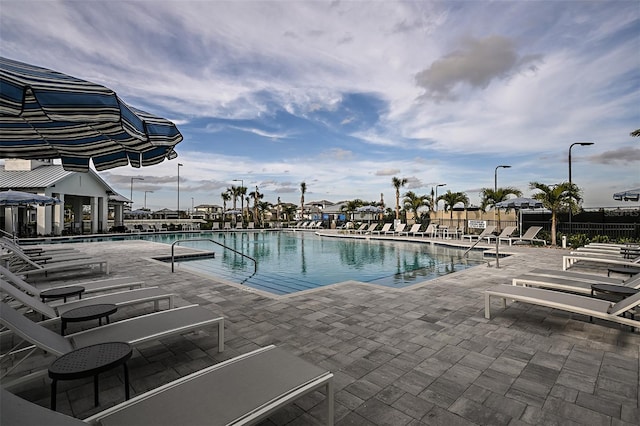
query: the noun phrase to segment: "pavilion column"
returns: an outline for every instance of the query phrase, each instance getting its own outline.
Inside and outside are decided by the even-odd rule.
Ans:
[[[4,230],[9,233],[13,233],[13,223],[14,217],[13,212],[13,208],[9,207],[5,207],[5,209]]]
[[[72,205],[73,205],[73,211],[74,219],[73,217],[72,229],[73,233],[83,233],[83,206],[81,197],[74,197]]]
[[[99,217],[100,213],[98,208],[99,202],[98,197],[91,197],[90,199],[91,219],[91,233],[94,234],[98,232]]]
[[[50,235],[52,231],[52,206],[37,206],[36,229],[37,235],[42,236]]]
[[[51,194],[60,200],[60,203],[53,206],[53,235],[62,235],[62,231],[64,230],[64,194]]]
[[[123,218],[124,205],[120,203],[116,203],[114,207],[114,226],[122,226],[124,225]]]
[[[107,198],[103,197],[99,197],[98,200],[99,220],[98,231],[102,233],[108,231],[108,203]]]

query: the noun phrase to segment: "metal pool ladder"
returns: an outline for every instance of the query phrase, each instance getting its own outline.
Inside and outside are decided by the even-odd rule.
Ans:
[[[193,239],[182,239],[174,241],[171,246],[171,268],[172,274],[174,271],[174,246],[182,242],[207,241],[218,245],[233,252],[254,262],[254,275],[257,271],[257,262],[254,258],[236,250],[225,245],[219,242],[212,239],[206,238],[197,238]]]

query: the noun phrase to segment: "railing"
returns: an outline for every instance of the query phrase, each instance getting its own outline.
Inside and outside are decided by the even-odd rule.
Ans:
[[[254,258],[236,250],[225,245],[219,242],[212,239],[204,238],[197,238],[193,239],[182,239],[174,241],[171,246],[171,266],[172,274],[174,271],[174,251],[175,245],[184,242],[204,241],[208,241],[218,245],[239,255],[248,259],[252,260],[254,263],[254,275],[257,271],[257,262]]]

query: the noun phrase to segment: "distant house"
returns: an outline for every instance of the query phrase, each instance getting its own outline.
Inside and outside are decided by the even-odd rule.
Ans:
[[[33,160],[5,159],[4,166],[0,166],[0,192],[10,189],[55,197],[61,200],[60,204],[54,206],[18,207],[18,222],[15,227],[19,236],[58,235],[65,233],[99,233],[108,231],[109,206],[113,207],[115,223],[122,224],[124,204],[130,201],[115,192],[98,174],[91,170],[86,173],[67,171],[60,165],[54,164],[49,160]],[[11,208],[1,208],[0,213],[0,226],[9,233],[13,228],[13,217]]]
[[[179,219],[179,215],[177,211],[166,208],[159,210],[152,213],[152,218],[155,219],[167,220],[168,219]]]
[[[194,219],[207,219],[214,220],[218,218],[223,213],[222,210],[223,210],[222,206],[217,205],[213,204],[201,204],[194,207],[194,210],[190,216]]]

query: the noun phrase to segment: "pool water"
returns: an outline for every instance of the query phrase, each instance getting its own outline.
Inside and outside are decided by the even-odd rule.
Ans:
[[[311,233],[300,232],[213,232],[196,234],[144,235],[145,240],[170,244],[179,239],[210,238],[255,259],[256,263],[238,254],[207,241],[184,241],[179,246],[192,247],[216,252],[216,258],[180,262],[179,267],[203,274],[218,276],[227,280],[278,295],[284,295],[345,281],[352,280],[395,288],[400,288],[472,267],[482,262],[482,252],[473,250],[463,259],[464,250],[431,244],[390,241],[321,237]]]

